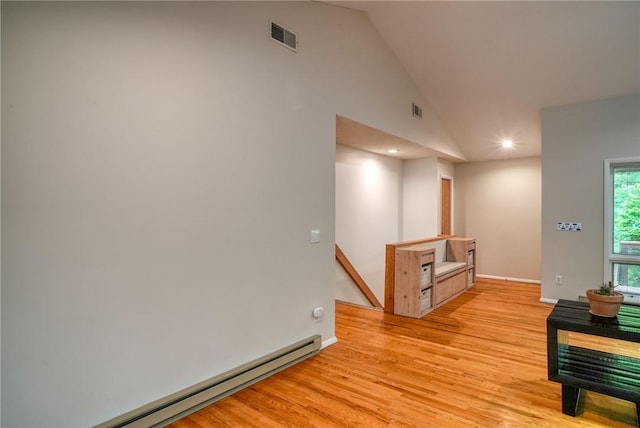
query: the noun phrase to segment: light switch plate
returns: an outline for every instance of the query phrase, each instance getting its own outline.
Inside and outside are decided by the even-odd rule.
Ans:
[[[556,230],[561,231],[581,232],[582,230],[582,223],[578,222],[577,222],[558,221],[556,225]]]
[[[311,230],[310,241],[312,243],[319,243],[320,241],[320,230],[314,229],[315,230]]]

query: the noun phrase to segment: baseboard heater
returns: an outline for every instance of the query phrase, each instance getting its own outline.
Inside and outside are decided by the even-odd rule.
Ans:
[[[314,335],[253,361],[202,382],[98,425],[93,428],[136,428],[161,427],[168,424],[234,393],[265,378],[316,354],[321,349],[321,335]]]

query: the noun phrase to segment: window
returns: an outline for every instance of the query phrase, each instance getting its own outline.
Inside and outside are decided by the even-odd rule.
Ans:
[[[626,293],[640,294],[640,158],[605,160],[605,276],[604,280],[619,284],[619,290]]]

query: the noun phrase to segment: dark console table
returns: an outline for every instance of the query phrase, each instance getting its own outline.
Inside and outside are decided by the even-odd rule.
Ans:
[[[567,332],[574,332],[632,342],[640,343],[640,306],[622,305],[618,316],[612,319],[590,315],[588,303],[560,299],[547,319],[548,379],[562,384],[562,412],[575,417],[581,388],[630,401],[636,403],[636,412],[640,421],[640,359],[608,352],[570,345]]]

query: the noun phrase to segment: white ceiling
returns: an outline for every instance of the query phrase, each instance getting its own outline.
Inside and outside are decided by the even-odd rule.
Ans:
[[[541,108],[640,93],[640,2],[546,1],[485,2],[481,1],[330,1],[336,5],[365,11],[376,28],[412,78],[431,107],[438,115],[469,161],[500,159],[506,157],[495,142],[502,138],[512,138],[515,144],[509,157],[539,156],[541,152]]]

